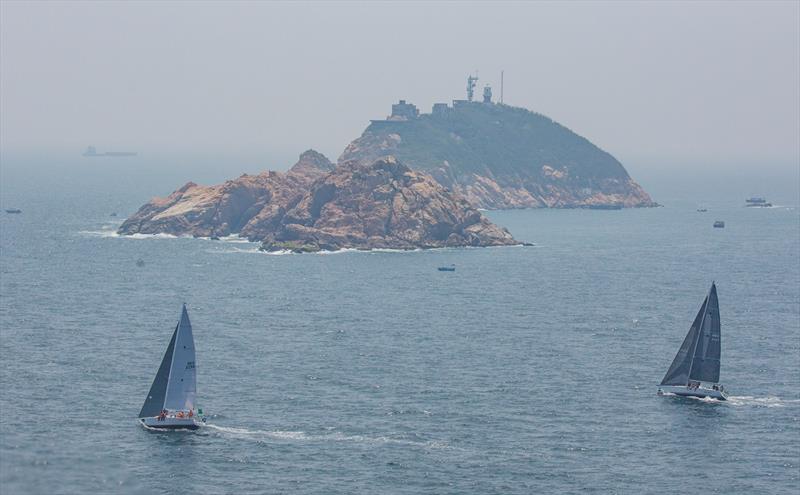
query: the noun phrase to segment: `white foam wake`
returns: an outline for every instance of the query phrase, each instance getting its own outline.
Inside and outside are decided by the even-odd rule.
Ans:
[[[800,405],[800,399],[781,399],[780,397],[772,396],[764,397],[742,396],[729,396],[728,401],[731,405],[740,406],[780,407],[784,407],[792,405]]]
[[[761,397],[745,396],[728,396],[726,401],[721,400],[710,397],[705,397],[683,396],[684,399],[695,400],[702,402],[726,404],[737,406],[778,407],[784,407],[794,405],[800,405],[800,399],[784,399],[774,396]],[[678,395],[673,393],[665,392],[663,396],[673,396],[678,397]]]
[[[206,428],[215,431],[224,436],[232,438],[254,441],[276,440],[304,442],[348,442],[362,444],[395,444],[434,449],[449,448],[444,442],[434,441],[424,442],[380,436],[373,437],[362,435],[346,435],[339,432],[317,435],[308,434],[302,431],[282,431],[250,430],[245,428],[229,427],[207,424]]]

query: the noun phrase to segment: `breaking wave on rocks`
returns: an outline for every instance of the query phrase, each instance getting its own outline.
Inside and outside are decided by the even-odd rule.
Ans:
[[[79,231],[80,234],[93,237],[114,238],[125,238],[141,240],[144,239],[173,239],[180,238],[183,237],[165,233],[149,234],[142,234],[138,233],[129,235],[123,235],[114,230],[96,230],[94,231]],[[186,238],[191,236],[182,236]]]

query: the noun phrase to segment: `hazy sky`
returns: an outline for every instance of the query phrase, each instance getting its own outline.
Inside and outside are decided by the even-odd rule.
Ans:
[[[489,81],[499,96],[499,73],[505,69],[505,101],[549,115],[618,157],[624,163],[777,163],[796,168],[800,159],[800,11],[799,2],[541,3],[358,3],[56,2],[20,3],[4,1],[0,5],[0,143],[5,151],[50,150],[78,153],[90,143],[103,150],[135,150],[146,154],[196,152],[232,157],[279,157],[282,166],[310,146],[335,159],[350,140],[360,135],[370,118],[383,118],[398,98],[408,99],[427,112],[434,102],[463,98],[467,73],[479,69],[479,87]]]

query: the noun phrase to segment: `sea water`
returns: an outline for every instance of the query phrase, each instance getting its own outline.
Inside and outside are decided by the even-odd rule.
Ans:
[[[491,219],[534,247],[269,255],[237,237],[219,241],[165,236],[118,237],[113,230],[152,195],[164,195],[194,176],[163,175],[118,177],[109,169],[59,169],[32,177],[22,169],[4,175],[2,207],[20,207],[22,215],[0,215],[0,488],[3,493],[399,493],[667,493],[703,491],[714,493],[797,493],[800,476],[800,217],[795,201],[770,209],[743,208],[743,197],[702,198],[708,213],[696,212],[696,201],[664,201],[665,207],[616,211],[538,210],[487,212]],[[185,301],[196,338],[199,404],[208,416],[208,425],[197,432],[151,433],[138,426],[136,418]],[[722,323],[722,381],[732,397],[726,402],[656,396],[656,388],[681,343],[713,280],[718,285]],[[436,267],[453,263],[456,272],[439,272]],[[727,222],[724,229],[711,228],[716,218]]]

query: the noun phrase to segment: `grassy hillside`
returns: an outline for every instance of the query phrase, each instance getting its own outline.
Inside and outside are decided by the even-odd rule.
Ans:
[[[567,128],[542,115],[524,109],[496,104],[460,103],[442,115],[423,114],[417,120],[373,123],[366,130],[362,139],[379,140],[393,134],[400,135],[400,141],[392,152],[402,161],[417,169],[428,170],[439,168],[446,159],[456,174],[471,173],[498,177],[503,176],[528,177],[540,175],[542,166],[548,165],[556,169],[567,167],[572,180],[581,183],[581,179],[612,178],[627,179],[628,175],[624,168],[615,158]]]

